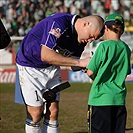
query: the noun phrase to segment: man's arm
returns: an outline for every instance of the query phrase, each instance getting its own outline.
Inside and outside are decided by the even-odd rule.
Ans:
[[[1,20],[0,21],[0,49],[6,48],[8,46],[11,41],[11,39],[4,26]]]
[[[60,54],[44,45],[42,47],[41,53],[41,57],[42,61],[47,62],[50,64],[61,66],[73,66],[86,67],[88,63],[90,60],[90,58],[81,59],[77,59],[69,57],[66,57]]]

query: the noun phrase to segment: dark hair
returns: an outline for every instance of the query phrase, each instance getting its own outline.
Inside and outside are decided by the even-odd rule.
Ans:
[[[119,20],[116,19],[115,21],[111,21],[105,22],[105,25],[112,31],[118,34],[123,34],[125,26],[124,27],[124,23],[123,23]]]
[[[99,38],[103,36],[104,34],[105,29],[105,25],[103,25],[103,26],[98,37]]]
[[[103,36],[105,29],[105,25],[103,25],[101,32],[100,30],[100,35]]]

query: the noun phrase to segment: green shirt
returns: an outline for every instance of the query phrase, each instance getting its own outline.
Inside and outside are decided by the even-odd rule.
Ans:
[[[86,68],[94,72],[94,81],[91,88],[89,96],[88,103],[90,105],[96,106],[121,105],[125,105],[126,91],[125,80],[127,75],[131,73],[131,69],[130,60],[131,52],[129,48],[125,43],[121,41],[112,40],[108,40],[101,42],[96,50],[96,51],[90,62]]]

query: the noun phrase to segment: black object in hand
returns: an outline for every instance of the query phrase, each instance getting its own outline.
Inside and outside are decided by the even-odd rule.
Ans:
[[[65,89],[69,87],[70,87],[70,83],[67,81],[65,82],[60,84],[51,89],[49,89],[49,90],[44,92],[43,94],[43,98],[47,101],[54,101],[56,98],[56,93]]]
[[[74,71],[79,71],[86,68],[82,67],[76,66],[71,66],[71,69]]]
[[[52,92],[52,90],[49,90],[43,93],[43,98],[47,101],[54,101],[56,98],[56,93]]]

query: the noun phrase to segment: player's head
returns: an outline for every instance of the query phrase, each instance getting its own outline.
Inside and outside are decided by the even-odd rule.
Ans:
[[[105,27],[106,27],[111,31],[112,31],[117,34],[122,35],[124,31],[125,25],[124,26],[124,21],[123,17],[119,14],[109,14],[111,15],[107,16],[104,23],[105,23]]]
[[[104,22],[103,18],[97,15],[91,15],[83,18],[79,18],[77,21],[77,23],[75,23],[75,28],[77,32],[78,36],[78,41],[79,43],[92,42],[94,40],[96,40],[102,36],[104,32],[102,31],[104,31],[103,28]]]

